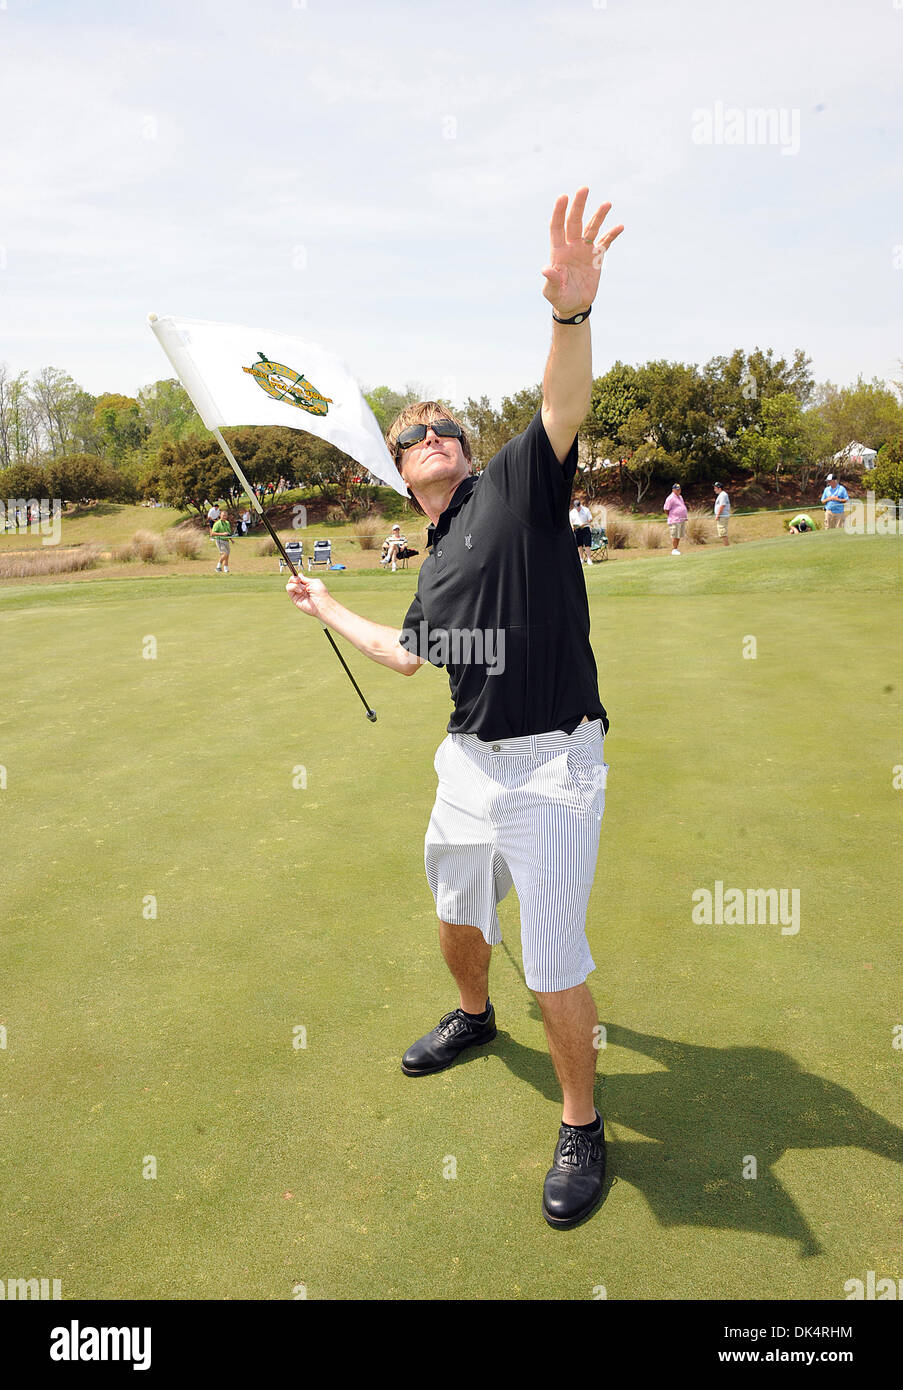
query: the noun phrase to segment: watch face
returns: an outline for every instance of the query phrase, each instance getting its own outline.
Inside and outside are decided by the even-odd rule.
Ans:
[[[305,378],[286,365],[269,360],[263,353],[258,352],[259,362],[241,369],[250,374],[261,388],[270,396],[319,416],[325,416],[328,412],[328,404],[333,403],[331,398],[326,398]]]

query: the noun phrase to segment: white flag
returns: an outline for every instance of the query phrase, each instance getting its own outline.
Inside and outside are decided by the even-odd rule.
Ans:
[[[304,430],[329,441],[403,496],[408,496],[377,422],[356,380],[338,358],[315,343],[273,332],[194,319],[149,315],[149,324],[206,426],[211,430],[231,426],[278,425]]]

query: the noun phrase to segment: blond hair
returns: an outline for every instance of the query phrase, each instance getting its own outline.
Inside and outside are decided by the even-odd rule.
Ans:
[[[460,422],[450,409],[441,403],[434,401],[423,401],[405,407],[394,420],[385,437],[387,446],[392,456],[400,476],[399,460],[396,456],[397,450],[396,446],[399,435],[410,426],[416,424],[428,425],[439,419],[452,421],[460,426]],[[460,441],[463,453],[469,465],[473,462],[470,444],[462,425]],[[414,510],[422,515],[426,515],[408,487],[408,497]]]

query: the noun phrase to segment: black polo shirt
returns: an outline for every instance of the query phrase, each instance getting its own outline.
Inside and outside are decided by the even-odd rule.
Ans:
[[[584,717],[608,719],[599,698],[596,665],[589,638],[589,612],[582,566],[569,521],[570,495],[577,464],[576,438],[563,466],[556,458],[538,411],[526,430],[506,444],[479,475],[469,475],[460,484],[432,530],[432,548],[421,566],[416,595],[406,615],[400,644],[423,659],[447,668],[454,709],[447,731],[472,733],[485,741],[562,730],[570,734]]]

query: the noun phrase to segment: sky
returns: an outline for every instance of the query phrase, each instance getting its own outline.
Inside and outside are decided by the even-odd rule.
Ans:
[[[903,379],[903,104],[903,0],[456,0],[155,0],[151,5],[97,0],[0,0],[0,357],[13,371],[63,368],[88,390],[127,393],[172,373],[146,322],[149,311],[251,325],[314,340],[341,356],[363,386],[413,387],[424,397],[499,399],[541,379],[550,339],[550,308],[541,291],[554,198],[589,184],[591,208],[611,200],[609,222],[626,228],[607,256],[592,317],[594,369],[660,358],[701,363],[739,347],[808,352],[816,380]]]

